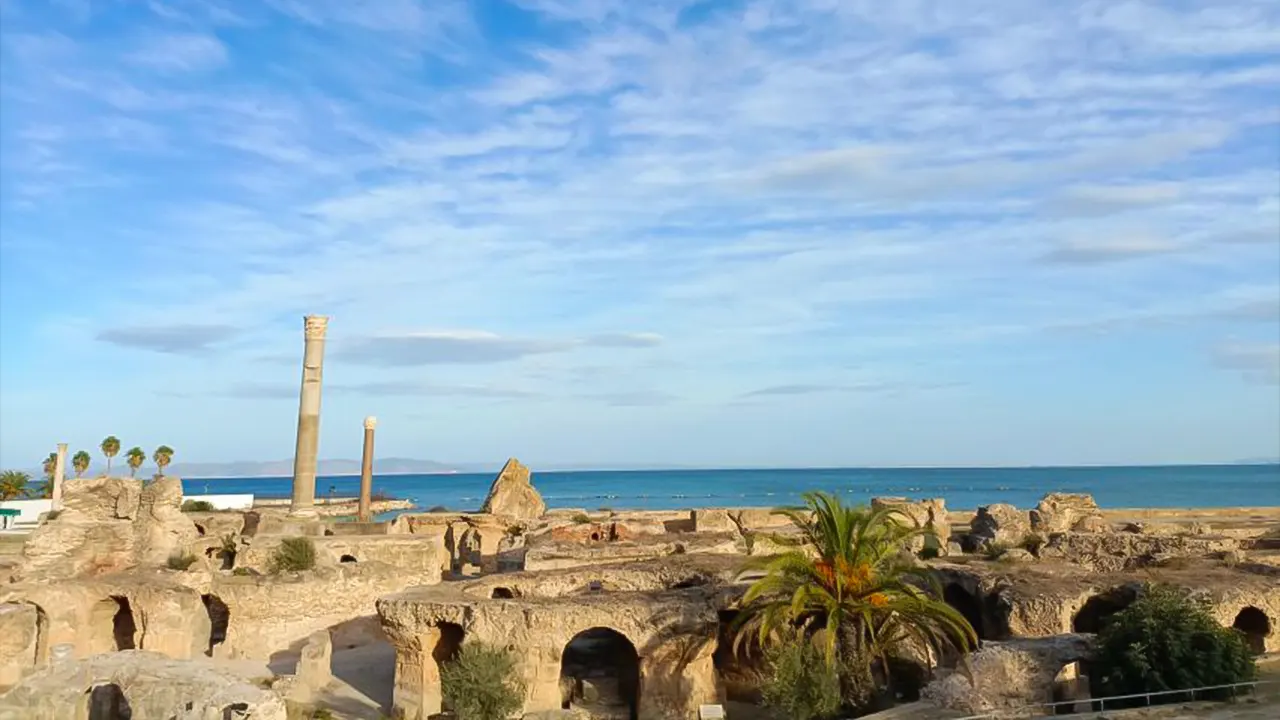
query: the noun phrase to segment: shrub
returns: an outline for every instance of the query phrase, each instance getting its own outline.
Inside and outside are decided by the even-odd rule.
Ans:
[[[505,720],[523,707],[526,688],[516,671],[516,657],[507,649],[482,643],[470,643],[463,646],[454,660],[445,663],[441,669],[441,681],[444,701],[452,708],[458,720]]]
[[[232,533],[228,533],[220,536],[220,551],[223,553],[228,553],[235,554],[239,550],[236,536]]]
[[[167,562],[167,567],[172,570],[185,571],[189,569],[191,565],[195,563],[197,558],[191,554],[176,554],[169,556]]]
[[[237,567],[232,570],[232,575],[237,576],[255,576],[260,574],[250,568],[246,567]]]
[[[822,651],[808,639],[794,638],[770,649],[767,655],[769,672],[762,688],[762,698],[765,705],[780,711],[782,717],[806,720],[833,716],[841,706],[840,683],[836,670],[827,663]]]
[[[430,508],[427,512],[430,513],[447,513],[451,511],[448,508],[442,505],[437,505]]]
[[[995,560],[1000,558],[1010,548],[1006,543],[991,542],[986,545],[983,550],[983,553],[986,558],[990,560]]]
[[[210,512],[216,509],[212,502],[201,500],[187,500],[182,503],[181,508],[182,512]]]
[[[575,513],[571,518],[574,523],[581,524],[586,524],[591,522],[591,518],[585,513]]]
[[[1203,605],[1191,599],[1182,591],[1167,586],[1149,585],[1138,599],[1127,608],[1113,615],[1098,637],[1096,658],[1091,674],[1091,692],[1096,697],[1225,685],[1247,682],[1256,677],[1256,667],[1243,635],[1218,623]],[[1177,694],[1153,698],[1152,702],[1179,702],[1187,699]],[[1147,704],[1140,697],[1136,704]]]
[[[292,537],[283,539],[273,555],[271,563],[272,573],[278,573],[284,571],[295,572],[313,569],[315,565],[315,547],[311,539],[306,537]]]

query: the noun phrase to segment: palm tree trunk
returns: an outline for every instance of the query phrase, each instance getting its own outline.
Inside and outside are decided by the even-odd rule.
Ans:
[[[842,699],[849,710],[863,711],[871,707],[875,698],[876,690],[873,668],[873,659],[865,646],[865,640],[857,628],[852,628],[842,625],[839,634],[839,656],[840,660],[839,675]]]
[[[112,457],[111,456],[107,456],[107,461],[106,474],[109,478],[111,473]]]

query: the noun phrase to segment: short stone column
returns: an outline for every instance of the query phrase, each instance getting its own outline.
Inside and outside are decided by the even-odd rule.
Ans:
[[[54,471],[52,481],[51,497],[53,510],[60,510],[62,506],[63,483],[65,474],[66,458],[68,450],[68,443],[58,443]]]
[[[372,518],[371,510],[372,476],[374,445],[374,433],[377,422],[376,417],[370,416],[365,418],[363,425],[364,429],[358,514],[358,521],[363,522],[370,522]]]
[[[296,443],[291,506],[290,513],[302,515],[315,515],[314,504],[320,418],[322,375],[325,337],[328,319],[324,316],[311,315],[304,317],[304,329],[305,341]]]

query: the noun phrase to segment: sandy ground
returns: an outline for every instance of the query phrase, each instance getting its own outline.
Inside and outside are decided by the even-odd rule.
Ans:
[[[380,720],[389,716],[392,699],[394,678],[395,652],[391,643],[382,642],[334,652],[332,659],[332,668],[334,679],[317,698],[317,705],[328,708],[338,720]]]

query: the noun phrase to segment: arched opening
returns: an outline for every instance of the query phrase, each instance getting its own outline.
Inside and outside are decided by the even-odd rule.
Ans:
[[[591,541],[596,542],[601,541],[601,535],[599,531],[592,531],[589,537]]]
[[[205,654],[211,658],[214,653],[214,647],[225,642],[229,624],[229,608],[218,596],[210,594],[204,594],[202,600],[210,621],[210,634],[208,646]]]
[[[115,684],[104,684],[95,686],[86,691],[87,701],[87,714],[88,720],[132,720],[132,709],[121,688]]]
[[[356,563],[357,561],[356,556],[349,554],[343,554],[340,558],[339,563]]]
[[[1266,652],[1266,638],[1272,631],[1270,620],[1266,614],[1258,608],[1250,606],[1242,609],[1237,615],[1233,623],[1232,627],[1244,634],[1247,643],[1253,653],[1259,655]]]
[[[455,659],[465,638],[465,633],[461,626],[453,623],[442,622],[437,625],[439,636],[432,651],[432,656],[437,665],[437,670],[442,672],[444,665]],[[446,702],[441,710],[452,711]]]
[[[505,587],[496,587],[492,590],[491,597],[493,599],[513,599],[518,596],[512,589]]]
[[[249,707],[248,703],[234,703],[223,708],[222,713],[221,720],[247,720],[249,717]]]
[[[1053,704],[1053,715],[1063,715],[1090,712],[1090,682],[1087,664],[1082,660],[1066,664],[1055,676],[1051,689],[1051,697]]]
[[[981,641],[990,639],[987,634],[980,599],[957,583],[950,583],[945,586],[943,592],[943,598],[945,602],[960,613],[970,624]]]
[[[128,598],[120,596],[111,596],[96,603],[90,611],[90,652],[94,654],[136,649],[137,628]]]
[[[206,530],[204,526],[198,523],[194,523],[198,536],[202,537],[206,535]]]
[[[562,697],[562,709],[580,708],[594,715],[609,717],[624,716],[637,720],[639,683],[639,658],[634,645],[622,634],[607,628],[595,628],[581,632],[573,637],[566,646],[561,656],[561,687],[567,697]]]
[[[896,701],[906,703],[919,701],[922,689],[928,682],[930,675],[929,668],[917,660],[903,657],[892,656],[887,659],[887,670],[889,689]]]
[[[1101,594],[1090,597],[1072,619],[1073,631],[1079,633],[1098,633],[1106,624],[1111,616],[1127,608],[1136,598],[1136,593],[1132,588],[1122,587],[1113,589]]]

